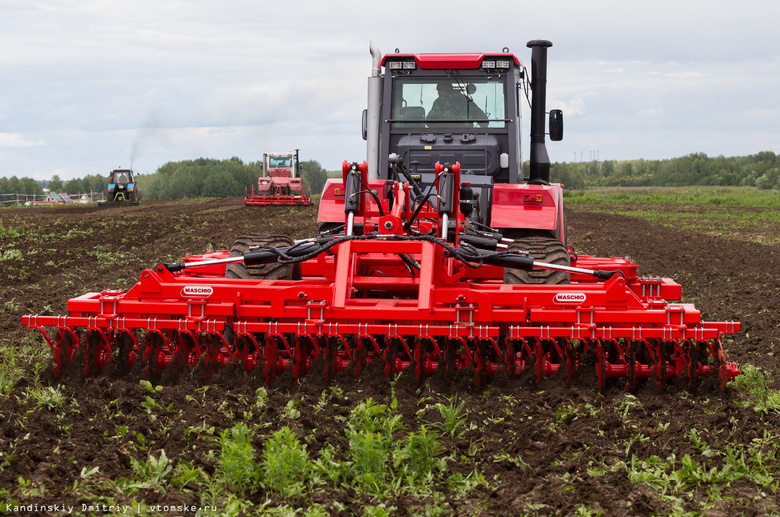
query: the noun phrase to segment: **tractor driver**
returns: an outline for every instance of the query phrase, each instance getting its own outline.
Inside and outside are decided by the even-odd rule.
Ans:
[[[475,104],[471,98],[455,91],[450,81],[440,81],[437,85],[437,91],[439,96],[434,102],[426,118],[428,121],[441,120],[477,120],[480,127],[488,126],[487,115]],[[454,124],[458,127],[473,127],[473,122]]]

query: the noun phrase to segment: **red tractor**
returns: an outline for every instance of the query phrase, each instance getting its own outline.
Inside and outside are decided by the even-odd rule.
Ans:
[[[298,148],[294,153],[264,153],[263,158],[263,175],[258,179],[257,192],[252,186],[252,192],[245,195],[245,205],[250,206],[306,206],[311,205],[310,195],[305,195],[305,189],[300,177]]]
[[[23,324],[40,330],[54,353],[56,374],[81,346],[84,373],[90,375],[112,361],[142,362],[146,371],[202,364],[208,372],[227,364],[261,370],[267,383],[286,370],[296,379],[308,373],[328,376],[379,366],[389,377],[405,370],[419,380],[438,371],[447,378],[467,371],[479,384],[498,371],[510,377],[529,374],[539,382],[556,373],[568,382],[582,369],[591,370],[601,391],[611,383],[633,390],[642,382],[655,382],[660,389],[675,379],[695,388],[702,376],[714,376],[722,387],[740,373],[735,364],[726,362],[721,337],[740,331],[739,322],[706,322],[693,305],[681,302],[681,286],[669,278],[639,277],[637,265],[625,259],[580,256],[567,246],[562,185],[550,182],[550,164],[545,143],[546,58],[549,41],[532,41],[531,75],[516,56],[508,52],[464,54],[380,54],[372,43],[373,69],[363,126],[368,145],[368,161],[343,163],[342,179],[327,182],[319,209],[320,235],[296,242],[284,236],[255,234],[239,237],[232,249],[184,258],[181,263],[161,263],[143,272],[133,288],[89,293],[69,301],[67,316],[24,316]],[[520,150],[520,103],[528,97],[531,105],[531,149],[528,175],[523,171]],[[550,111],[549,130],[552,141],[562,138],[562,112]]]

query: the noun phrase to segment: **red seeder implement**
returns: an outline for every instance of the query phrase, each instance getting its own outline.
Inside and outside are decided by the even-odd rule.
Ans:
[[[695,387],[700,376],[716,376],[722,388],[740,372],[733,363],[726,363],[721,337],[740,331],[738,322],[706,322],[692,304],[674,302],[681,299],[681,286],[667,278],[637,277],[637,266],[626,259],[571,255],[570,266],[540,263],[528,254],[485,244],[490,232],[475,233],[460,210],[458,166],[437,166],[438,203],[412,205],[409,182],[366,181],[364,166],[345,164],[346,228],[295,243],[279,236],[255,236],[256,246],[244,252],[219,251],[144,270],[133,288],[84,294],[68,302],[68,316],[24,315],[22,324],[40,330],[54,355],[56,374],[82,348],[84,375],[92,375],[114,360],[128,367],[141,360],[147,368],[163,369],[171,365],[204,363],[207,371],[232,363],[248,371],[261,368],[267,382],[288,369],[296,379],[312,371],[330,376],[349,369],[358,375],[368,362],[381,361],[388,376],[411,368],[419,380],[439,370],[449,375],[468,367],[479,382],[501,370],[512,376],[531,374],[539,381],[558,372],[568,381],[586,365],[594,369],[601,391],[611,379],[631,389],[648,377],[661,386],[679,377]],[[569,284],[513,284],[504,282],[506,270],[559,269],[571,275]],[[376,194],[392,192],[392,206]],[[229,277],[237,265],[244,275]]]
[[[310,196],[305,194],[303,190],[304,186],[301,186],[302,190],[300,194],[294,194],[286,193],[290,190],[279,186],[270,185],[270,188],[262,192],[255,193],[254,184],[250,192],[245,192],[245,206],[309,206],[312,204]]]

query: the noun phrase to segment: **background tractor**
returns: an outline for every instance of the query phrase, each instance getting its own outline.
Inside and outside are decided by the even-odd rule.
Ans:
[[[101,207],[127,205],[139,205],[141,200],[141,193],[135,181],[132,169],[126,169],[120,167],[112,171],[109,175],[109,180],[107,190],[107,200],[98,202]]]
[[[258,179],[256,192],[253,185],[251,193],[247,193],[245,197],[245,205],[252,206],[306,206],[311,205],[310,195],[305,195],[305,190],[300,176],[298,148],[294,152],[282,153],[264,153],[263,158],[263,175]]]

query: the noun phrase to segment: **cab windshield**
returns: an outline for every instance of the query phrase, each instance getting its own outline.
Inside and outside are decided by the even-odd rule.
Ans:
[[[498,77],[494,79],[464,80],[449,78],[438,80],[410,80],[396,79],[393,95],[393,127],[465,128],[504,128],[506,119],[505,86],[503,79]]]
[[[269,168],[292,168],[292,157],[269,157]]]

